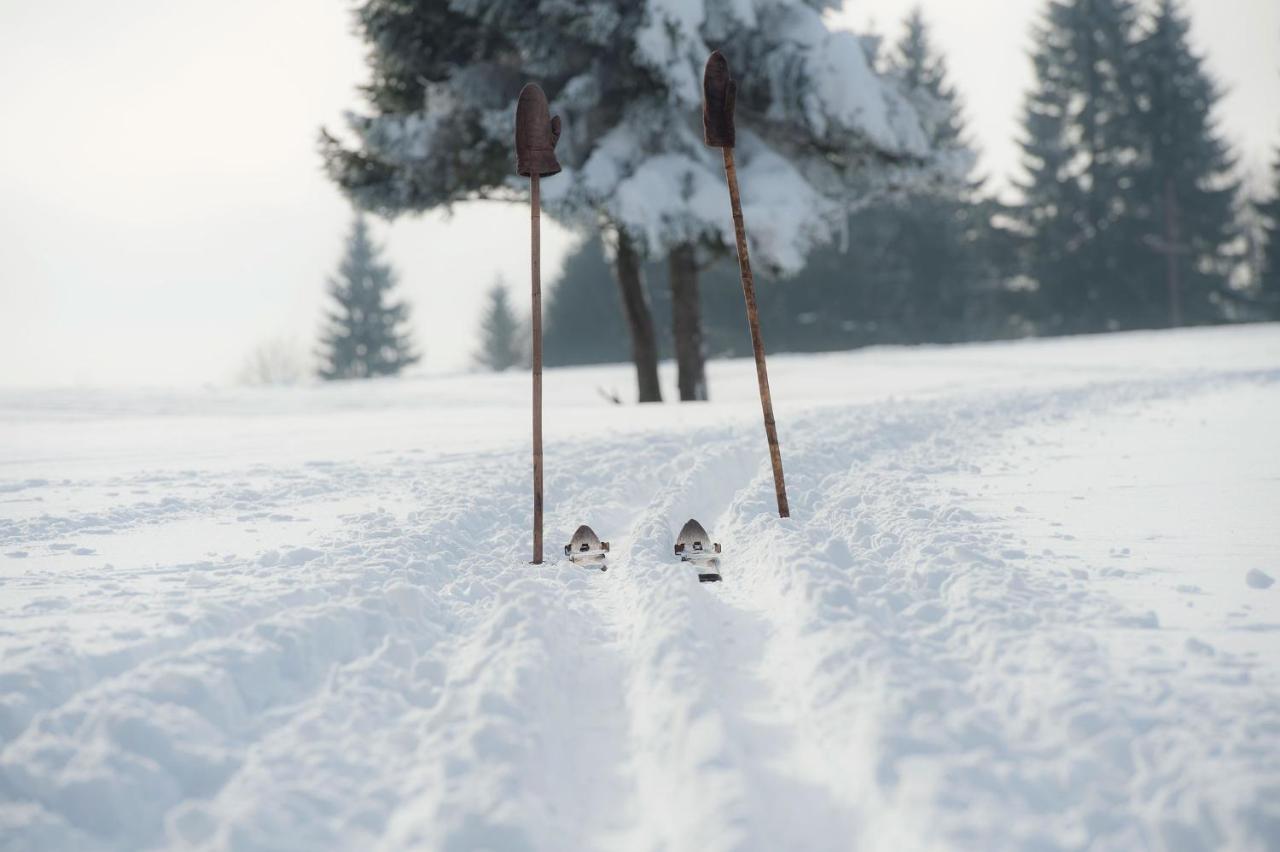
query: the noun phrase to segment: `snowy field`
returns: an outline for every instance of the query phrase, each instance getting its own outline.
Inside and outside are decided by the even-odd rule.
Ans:
[[[625,366],[551,371],[547,379],[547,545],[554,556],[580,521],[613,542],[609,573],[529,563],[528,376],[467,376],[292,389],[161,392],[0,392],[0,847],[18,850],[151,848],[541,850],[1280,849],[1280,359],[1280,325],[1240,328],[772,359],[772,377],[794,518],[777,520],[750,361],[712,362],[710,405],[609,406],[597,389],[632,391]],[[698,517],[724,546],[724,583],[704,585],[671,558],[672,536],[687,517]]]

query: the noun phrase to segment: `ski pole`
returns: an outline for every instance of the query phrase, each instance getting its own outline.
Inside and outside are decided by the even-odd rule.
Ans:
[[[541,564],[543,560],[543,507],[542,384],[542,332],[540,266],[540,178],[558,174],[561,169],[553,151],[560,134],[560,118],[550,116],[546,96],[538,85],[529,82],[519,93],[516,116],[516,154],[518,175],[530,177],[531,215],[531,294],[533,497],[533,564]]]
[[[733,150],[735,143],[734,111],[736,84],[730,75],[727,60],[719,51],[713,51],[707,62],[704,73],[704,139],[708,146],[721,148],[728,187],[742,284],[752,343],[764,423],[770,453],[779,517],[789,518],[789,509],[767,371],[765,351],[759,322],[753,275],[750,265],[746,235]]]

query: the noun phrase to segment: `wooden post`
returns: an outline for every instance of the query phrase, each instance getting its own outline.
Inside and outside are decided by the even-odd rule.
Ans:
[[[531,198],[531,283],[532,389],[533,409],[532,414],[533,470],[533,564],[541,564],[543,560],[543,455],[542,432],[542,320],[540,282],[540,176],[535,173],[530,176]]]
[[[759,323],[757,302],[755,294],[753,274],[750,266],[744,220],[742,211],[733,150],[730,146],[722,149],[734,225],[741,279],[752,343],[765,428],[771,459],[779,517],[789,518],[789,505],[786,493],[784,475],[767,371],[765,351]]]

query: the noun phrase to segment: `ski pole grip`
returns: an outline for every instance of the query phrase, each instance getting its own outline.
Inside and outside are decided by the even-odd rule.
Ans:
[[[527,177],[533,176],[546,177],[558,174],[562,170],[554,151],[560,135],[561,123],[559,116],[551,118],[547,99],[542,89],[534,82],[525,85],[519,95],[516,117],[516,157],[518,174]]]
[[[734,111],[736,98],[736,83],[730,75],[728,64],[723,54],[716,50],[711,53],[704,70],[704,94],[703,111],[704,139],[707,146],[731,149],[735,147]]]

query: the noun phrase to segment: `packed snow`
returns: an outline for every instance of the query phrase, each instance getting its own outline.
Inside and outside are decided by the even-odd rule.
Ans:
[[[0,392],[0,848],[19,849],[615,849],[1280,849],[1280,492],[1280,325],[1237,328],[773,358],[770,363],[793,518],[777,519],[751,361],[710,362],[711,403],[613,406],[598,392],[629,389],[627,366],[560,370],[547,373],[547,565],[531,566],[527,375],[461,376],[260,390]],[[723,583],[703,584],[671,555],[674,533],[694,516],[723,544]],[[608,573],[574,567],[556,553],[583,521],[612,543]]]

